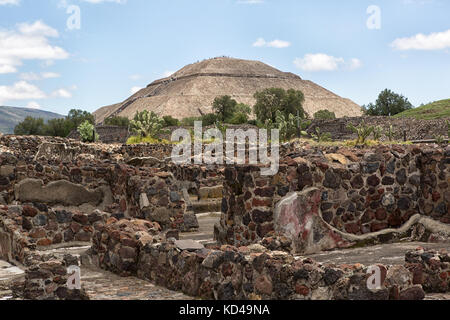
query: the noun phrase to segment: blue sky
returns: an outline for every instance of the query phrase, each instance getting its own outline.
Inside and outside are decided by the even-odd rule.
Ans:
[[[196,61],[221,55],[263,61],[283,71],[293,72],[361,105],[374,101],[381,90],[389,88],[408,97],[414,105],[450,97],[450,1],[444,0],[344,0],[340,1],[330,0],[303,1],[296,0],[30,0],[0,0],[0,105],[35,107],[64,114],[74,107],[92,111],[102,106],[122,101],[138,88]],[[80,19],[76,19],[79,8]]]

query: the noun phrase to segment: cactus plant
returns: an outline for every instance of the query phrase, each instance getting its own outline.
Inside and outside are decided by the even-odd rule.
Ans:
[[[358,126],[354,126],[354,125],[350,123],[347,127],[355,133],[356,133],[358,137],[356,143],[357,144],[365,144],[368,137],[371,135],[375,128],[372,126],[368,126],[363,120]]]

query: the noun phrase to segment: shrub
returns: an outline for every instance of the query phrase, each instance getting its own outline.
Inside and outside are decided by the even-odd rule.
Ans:
[[[372,133],[374,131],[374,127],[366,125],[364,121],[357,126],[354,126],[354,125],[350,123],[347,127],[355,133],[356,133],[358,137],[356,143],[357,144],[365,144],[367,139]]]
[[[327,132],[322,133],[319,127],[316,127],[315,132],[315,134],[312,134],[313,139],[318,142],[328,142],[332,141],[332,138],[331,133]]]
[[[374,141],[379,141],[381,138],[383,129],[381,128],[383,127],[377,126],[375,127],[374,128],[374,129],[372,133],[373,135]]]
[[[334,112],[331,112],[327,110],[320,110],[314,114],[314,119],[321,120],[329,120],[336,119],[336,116]]]
[[[150,112],[146,110],[141,112],[137,112],[134,118],[130,123],[130,127],[133,132],[138,135],[142,137],[157,137],[160,133],[164,123],[164,121],[159,118],[154,112]]]
[[[23,122],[20,123],[16,126],[14,130],[14,134],[19,135],[43,135],[44,133],[44,120],[41,118],[26,117]]]
[[[115,117],[108,118],[104,121],[106,125],[124,127],[128,127],[130,123],[130,120],[126,117],[115,116]]]
[[[201,117],[200,120],[201,121],[203,126],[208,126],[215,125],[215,124],[218,120],[219,117],[215,114],[211,113],[212,114],[207,114]]]
[[[305,136],[308,134],[301,129],[304,129],[301,124],[305,125],[307,123],[302,123],[300,119],[292,114],[290,114],[286,117],[281,111],[277,111],[276,116],[276,121],[275,125],[280,131],[280,138],[282,141],[286,141],[290,140],[296,136],[299,130],[301,135]],[[300,128],[297,127],[300,122]]]
[[[394,126],[390,125],[388,130],[385,133],[386,136],[391,143],[394,139],[394,135],[395,135],[393,128],[393,127]]]
[[[234,115],[229,121],[230,124],[239,125],[248,123],[248,115],[244,113],[238,112],[239,113],[235,113]]]
[[[437,144],[440,145],[444,144],[445,140],[445,137],[442,135],[435,135],[434,138]]]
[[[162,126],[167,127],[176,127],[180,126],[180,122],[179,120],[174,118],[171,116],[165,116],[163,117],[164,125]]]
[[[77,129],[80,135],[83,142],[93,142],[98,141],[99,137],[96,131],[95,130],[95,126],[88,121],[86,120],[85,122],[80,125]]]

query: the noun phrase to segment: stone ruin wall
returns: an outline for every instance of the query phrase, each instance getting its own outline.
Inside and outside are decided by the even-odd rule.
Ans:
[[[129,165],[116,161],[115,149],[101,150],[89,145],[67,145],[62,157],[35,157],[44,141],[29,138],[9,141],[10,150],[0,153],[0,187],[5,203],[0,207],[1,255],[20,262],[26,267],[26,279],[16,288],[18,295],[30,299],[88,299],[83,290],[68,291],[65,286],[68,266],[81,263],[73,256],[57,256],[37,250],[74,242],[93,243],[88,255],[98,266],[122,275],[133,275],[193,296],[209,299],[423,299],[425,292],[448,292],[450,288],[450,257],[447,253],[420,250],[407,253],[404,266],[379,265],[383,269],[383,289],[376,292],[367,290],[367,266],[319,264],[310,259],[288,253],[294,247],[308,242],[311,234],[313,250],[355,244],[354,239],[342,235],[364,236],[368,232],[400,227],[414,212],[443,225],[449,225],[449,180],[448,171],[450,148],[429,148],[425,146],[386,146],[368,150],[347,150],[306,148],[289,150],[290,146],[282,150],[283,159],[279,174],[274,177],[260,177],[258,166],[229,167],[223,170],[212,167],[157,165]],[[178,236],[174,229],[183,230],[186,205],[181,189],[192,183],[194,190],[223,182],[224,188],[222,225],[216,229],[217,239],[225,243],[204,248],[180,247],[176,240]],[[11,205],[16,199],[16,185],[29,183],[29,179],[41,179],[46,187],[56,182],[65,181],[92,191],[104,186],[110,188],[112,201],[101,210],[82,212],[77,209],[59,209],[38,201],[26,201]],[[306,238],[289,238],[288,229],[277,229],[276,220],[281,216],[290,218],[296,212],[327,222],[312,224],[318,229],[311,233],[306,227]],[[437,241],[441,235],[419,232],[421,240]],[[316,235],[326,234],[323,238],[336,240],[315,247]],[[398,240],[384,233],[376,241]],[[85,157],[93,147],[99,158]],[[139,148],[133,154],[145,155],[145,151]],[[299,221],[299,226],[304,227],[306,221]],[[162,212],[168,209],[173,213]]]
[[[264,177],[260,175],[260,168],[255,166],[227,167],[225,171],[224,194],[222,205],[223,214],[219,225],[216,225],[215,236],[220,242],[239,246],[258,242],[264,239],[287,235],[294,242],[300,243],[293,249],[300,252],[309,250],[300,244],[309,241],[312,249],[319,250],[355,245],[355,243],[370,243],[368,235],[378,235],[374,241],[386,242],[411,235],[413,227],[398,234],[392,232],[379,234],[385,230],[399,230],[407,224],[417,220],[417,214],[438,222],[443,225],[450,225],[450,177],[448,168],[450,164],[450,148],[429,148],[425,146],[381,146],[370,150],[352,151],[348,149],[333,150],[337,153],[324,154],[315,150],[304,150],[286,157],[282,161],[279,173],[272,177]],[[421,241],[436,241],[448,239],[448,235],[431,234],[422,230],[415,236]],[[316,217],[308,217],[297,214],[302,211],[315,213]],[[319,225],[318,230],[309,230]],[[308,226],[310,222],[314,227]]]
[[[367,289],[368,272],[366,266],[360,264],[350,265],[320,264],[309,258],[294,256],[284,252],[268,250],[259,244],[237,247],[228,245],[204,247],[181,247],[173,237],[155,242],[155,231],[145,229],[139,221],[122,221],[106,226],[95,234],[91,252],[93,259],[98,262],[101,268],[126,276],[136,276],[172,290],[180,291],[191,296],[206,299],[235,300],[285,299],[308,300],[312,299],[355,300],[422,300],[427,292],[448,292],[450,284],[450,254],[420,249],[406,253],[405,265],[378,265],[382,273],[382,289],[374,291]],[[133,240],[137,231],[139,239]]]
[[[129,137],[131,136],[127,127],[111,126],[96,126],[95,129],[99,136],[99,141],[103,143],[109,144],[116,143],[122,144],[126,143]],[[81,138],[77,130],[74,130],[66,137],[70,139],[80,140]]]
[[[319,128],[321,132],[328,132],[332,134],[332,138],[336,140],[351,140],[356,139],[356,134],[347,128],[348,124],[351,123],[356,126],[360,125],[363,121],[367,124],[373,126],[381,126],[383,130],[382,140],[387,140],[384,134],[392,124],[395,140],[403,141],[404,137],[404,131],[406,131],[406,137],[408,141],[425,140],[434,139],[436,135],[441,135],[447,138],[448,128],[446,123],[446,119],[430,120],[425,120],[410,118],[375,117],[365,117],[347,118],[341,118],[333,120],[314,120],[307,131],[310,134],[314,134],[316,129]]]

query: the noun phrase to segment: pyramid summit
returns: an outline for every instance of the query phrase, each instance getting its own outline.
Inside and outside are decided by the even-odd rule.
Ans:
[[[305,96],[304,109],[311,116],[317,111],[327,109],[335,113],[337,117],[361,116],[361,107],[349,99],[343,98],[312,82],[302,78],[292,73],[283,72],[261,62],[231,58],[221,57],[206,60],[186,66],[168,77],[153,82],[121,103],[103,107],[94,112],[97,123],[103,123],[105,119],[114,116],[121,116],[132,118],[136,112],[146,110],[152,111],[161,116],[171,116],[179,119],[198,116],[212,112],[212,103],[217,96],[229,95],[239,103],[243,103],[253,106],[255,102],[254,96],[255,92],[272,87],[301,90]]]

